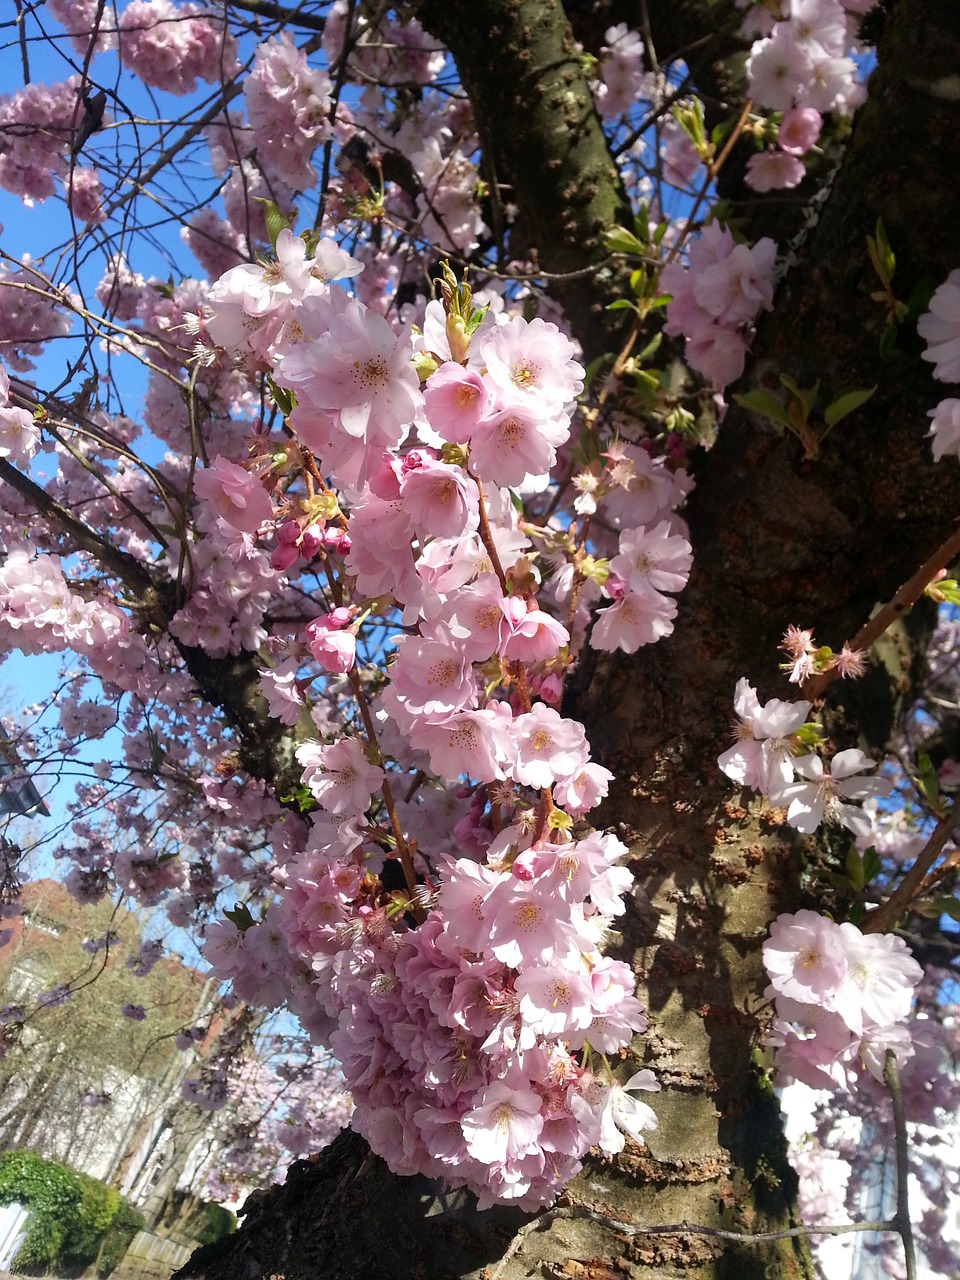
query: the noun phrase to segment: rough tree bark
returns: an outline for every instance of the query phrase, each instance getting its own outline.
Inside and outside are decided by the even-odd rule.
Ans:
[[[937,283],[957,264],[955,175],[960,169],[960,14],[953,0],[903,0],[888,7],[871,91],[826,201],[760,329],[741,389],[777,386],[780,371],[807,387],[820,378],[827,403],[841,388],[878,386],[870,403],[831,432],[818,459],[805,461],[800,443],[769,423],[731,407],[714,448],[697,462],[697,489],[688,507],[696,565],[671,638],[637,654],[583,662],[567,711],[584,721],[596,758],[616,772],[617,784],[601,816],[630,844],[641,894],[632,903],[615,950],[632,961],[651,1022],[629,1066],[653,1066],[664,1088],[652,1101],[660,1126],[645,1149],[630,1145],[619,1159],[590,1162],[565,1200],[638,1225],[690,1222],[752,1233],[793,1224],[794,1176],[786,1165],[775,1098],[753,1061],[765,1016],[759,948],[772,916],[803,903],[803,849],[754,802],[739,798],[717,771],[716,755],[727,744],[733,685],[744,674],[772,694],[778,641],[787,623],[815,627],[821,642],[839,646],[949,532],[958,513],[956,463],[932,464],[925,413],[939,398],[912,335],[901,336],[902,355],[885,363],[877,351],[883,320],[865,244],[881,216],[897,258],[896,290],[904,298],[924,274]],[[452,49],[500,181],[511,183],[545,267],[566,272],[598,262],[598,223],[617,221],[623,200],[611,166],[596,152],[598,132],[563,10],[555,0],[487,0],[467,7],[424,0],[422,21]],[[354,1135],[345,1134],[317,1159],[295,1164],[285,1186],[255,1197],[239,1234],[200,1252],[177,1274],[180,1280],[308,1280],[478,1280],[491,1273],[524,1216],[510,1210],[478,1214],[465,1194],[444,1195],[425,1180],[394,1178]],[[759,1247],[690,1234],[626,1236],[592,1219],[573,1219],[531,1233],[501,1273],[506,1280],[537,1274],[600,1279],[805,1277],[812,1274],[805,1246],[793,1240]],[[617,281],[601,270],[558,287],[579,340],[592,353],[610,348],[602,309]],[[649,0],[652,27],[670,30],[680,9],[703,22],[716,6]],[[711,52],[712,86],[717,86],[723,51]],[[591,167],[586,187],[578,177],[581,162]]]

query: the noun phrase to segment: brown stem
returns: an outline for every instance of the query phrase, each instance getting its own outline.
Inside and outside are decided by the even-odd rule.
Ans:
[[[953,804],[934,829],[922,851],[917,856],[913,865],[888,900],[865,916],[860,926],[863,932],[879,932],[887,930],[917,896],[926,875],[937,859],[960,822],[960,801]]]
[[[475,477],[479,499],[479,533],[483,544],[491,560],[491,564],[498,579],[504,596],[509,594],[508,584],[494,542],[485,505],[485,500],[481,481]]]
[[[907,1280],[916,1280],[917,1274],[916,1256],[908,1204],[909,1165],[906,1124],[903,1099],[896,1056],[892,1049],[887,1049],[883,1075],[891,1093],[896,1139],[897,1209],[894,1221],[904,1246]]]
[[[875,614],[858,632],[848,646],[852,651],[866,651],[894,622],[911,608],[921,596],[927,586],[946,565],[960,553],[960,528],[959,528],[933,552],[910,579],[904,583],[888,603]],[[803,682],[800,690],[805,699],[816,700],[838,676],[837,667],[816,675]]]

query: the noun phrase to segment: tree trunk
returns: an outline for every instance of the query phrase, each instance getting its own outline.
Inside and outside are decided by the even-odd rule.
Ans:
[[[881,217],[898,260],[894,287],[904,299],[924,274],[938,284],[957,263],[955,181],[960,168],[960,103],[950,89],[960,58],[960,10],[952,0],[903,0],[888,12],[871,89],[830,194],[760,329],[741,391],[760,385],[779,392],[778,374],[790,373],[803,388],[821,379],[821,409],[846,387],[878,387],[870,403],[832,430],[814,461],[778,427],[731,406],[715,447],[700,458],[688,514],[696,564],[671,638],[632,657],[585,655],[566,712],[584,721],[595,758],[615,772],[618,781],[600,817],[630,844],[638,886],[613,951],[633,964],[651,1028],[635,1039],[629,1067],[651,1066],[664,1088],[651,1099],[660,1128],[613,1160],[592,1160],[563,1201],[641,1227],[686,1223],[746,1234],[792,1226],[796,1180],[786,1162],[776,1100],[757,1060],[766,1020],[760,947],[773,917],[802,904],[803,847],[759,802],[738,795],[717,770],[716,757],[727,744],[735,681],[747,675],[766,697],[775,692],[776,646],[787,624],[816,628],[817,640],[838,648],[950,532],[957,513],[955,462],[932,464],[925,413],[939,398],[909,325],[897,341],[904,354],[884,362],[877,347],[885,322],[865,241]],[[535,1275],[634,1280],[807,1277],[812,1274],[807,1247],[796,1238],[762,1245],[691,1233],[629,1234],[589,1217],[561,1218],[530,1234],[502,1270],[496,1267],[525,1217],[511,1210],[476,1212],[465,1193],[445,1195],[421,1178],[394,1178],[356,1136],[345,1133],[320,1157],[293,1166],[285,1186],[256,1196],[240,1233],[197,1253],[177,1277],[354,1280],[475,1280]],[[561,128],[538,131],[536,175],[524,174],[523,121],[501,107],[505,82],[511,79],[537,100],[538,75],[572,75],[564,90],[579,103],[584,84],[564,32],[542,35],[547,22],[565,23],[560,5],[516,0],[444,6],[422,4],[422,20],[449,45],[473,100],[483,144],[501,180],[525,191],[524,217],[567,271],[597,260],[591,244],[577,258],[569,227],[552,224],[570,206],[563,175],[570,156]],[[617,283],[600,272],[564,296],[572,327],[586,350],[608,349],[600,308]],[[593,179],[604,218],[619,217],[617,185],[601,165]],[[541,16],[535,39],[523,35],[534,9]],[[586,120],[576,145],[597,142]],[[549,69],[536,64],[540,49],[556,55]],[[491,22],[503,46],[490,57]]]

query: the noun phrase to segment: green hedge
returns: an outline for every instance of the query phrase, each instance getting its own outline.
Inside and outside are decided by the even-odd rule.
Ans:
[[[195,1221],[191,1221],[192,1230],[199,1244],[210,1244],[236,1231],[237,1219],[233,1213],[217,1203],[205,1202],[201,1213]]]
[[[82,1269],[96,1262],[99,1276],[107,1276],[121,1259],[134,1235],[143,1227],[143,1217],[124,1201],[115,1190],[103,1183],[57,1162],[29,1152],[13,1151],[0,1155],[0,1205],[18,1201],[30,1210],[26,1235],[14,1262],[19,1267],[45,1267],[61,1271]]]

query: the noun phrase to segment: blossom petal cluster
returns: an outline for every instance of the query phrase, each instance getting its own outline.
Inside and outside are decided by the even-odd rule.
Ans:
[[[892,1048],[901,1067],[913,1053],[910,1034],[904,1025],[911,1011],[914,989],[924,973],[901,938],[889,934],[865,933],[851,923],[838,924],[811,910],[778,916],[763,947],[764,964],[771,983],[766,994],[775,1001],[775,1019],[770,1043],[776,1046],[776,1067],[782,1072],[815,1088],[852,1088],[863,1071],[882,1081],[886,1051]]]
[[[838,752],[828,764],[816,753],[803,753],[796,735],[805,722],[812,705],[809,701],[786,702],[774,699],[763,705],[746,679],[738,681],[735,700],[737,742],[720,755],[718,762],[723,773],[739,784],[763,793],[773,804],[787,808],[787,823],[804,834],[812,834],[824,823],[844,826],[856,835],[863,836],[872,828],[870,818],[858,804],[852,803],[890,794],[891,783],[885,778],[859,776],[864,770],[873,768],[876,763],[857,748]]]
[[[284,864],[279,906],[242,930],[232,920],[208,927],[205,957],[244,999],[265,1005],[288,1000],[311,1035],[337,1053],[355,1104],[352,1123],[397,1172],[420,1172],[473,1190],[484,1204],[507,1200],[528,1208],[550,1202],[594,1145],[612,1154],[656,1125],[654,1114],[635,1094],[658,1087],[648,1070],[619,1085],[608,1062],[647,1026],[628,965],[602,957],[600,943],[633,888],[626,847],[612,836],[571,828],[604,798],[612,775],[592,760],[583,727],[550,705],[587,630],[560,621],[573,583],[563,576],[541,593],[536,550],[564,537],[563,529],[522,530],[508,490],[542,488],[566,443],[584,374],[574,342],[550,321],[501,314],[464,335],[437,303],[428,303],[417,351],[429,344],[435,371],[420,385],[411,335],[329,281],[352,276],[359,264],[322,239],[311,256],[288,232],[280,233],[274,263],[231,269],[211,290],[196,318],[202,339],[247,366],[264,369],[291,395],[288,426],[313,461],[311,502],[275,514],[277,567],[317,554],[336,583],[335,607],[309,623],[289,659],[264,671],[259,683],[272,715],[291,725],[311,706],[311,684],[358,671],[363,614],[392,608],[403,623],[383,685],[354,734],[336,737],[315,704],[312,715],[322,736],[297,748],[302,787],[315,805],[305,846]],[[594,646],[634,648],[667,633],[691,564],[690,547],[672,510],[690,487],[641,450],[615,451],[601,481],[620,540],[606,577],[613,605],[598,620]],[[202,519],[234,557],[271,527],[271,497],[251,468],[220,455],[193,476]],[[405,889],[386,889],[402,864]],[[584,581],[582,599],[598,599],[599,587]]]
[[[687,265],[672,261],[661,271],[661,288],[672,295],[667,311],[666,333],[686,338],[685,356],[687,363],[719,388],[738,379],[743,370],[753,322],[759,311],[772,309],[776,243],[766,236],[751,247],[736,243],[730,230],[713,221],[690,247]]]

